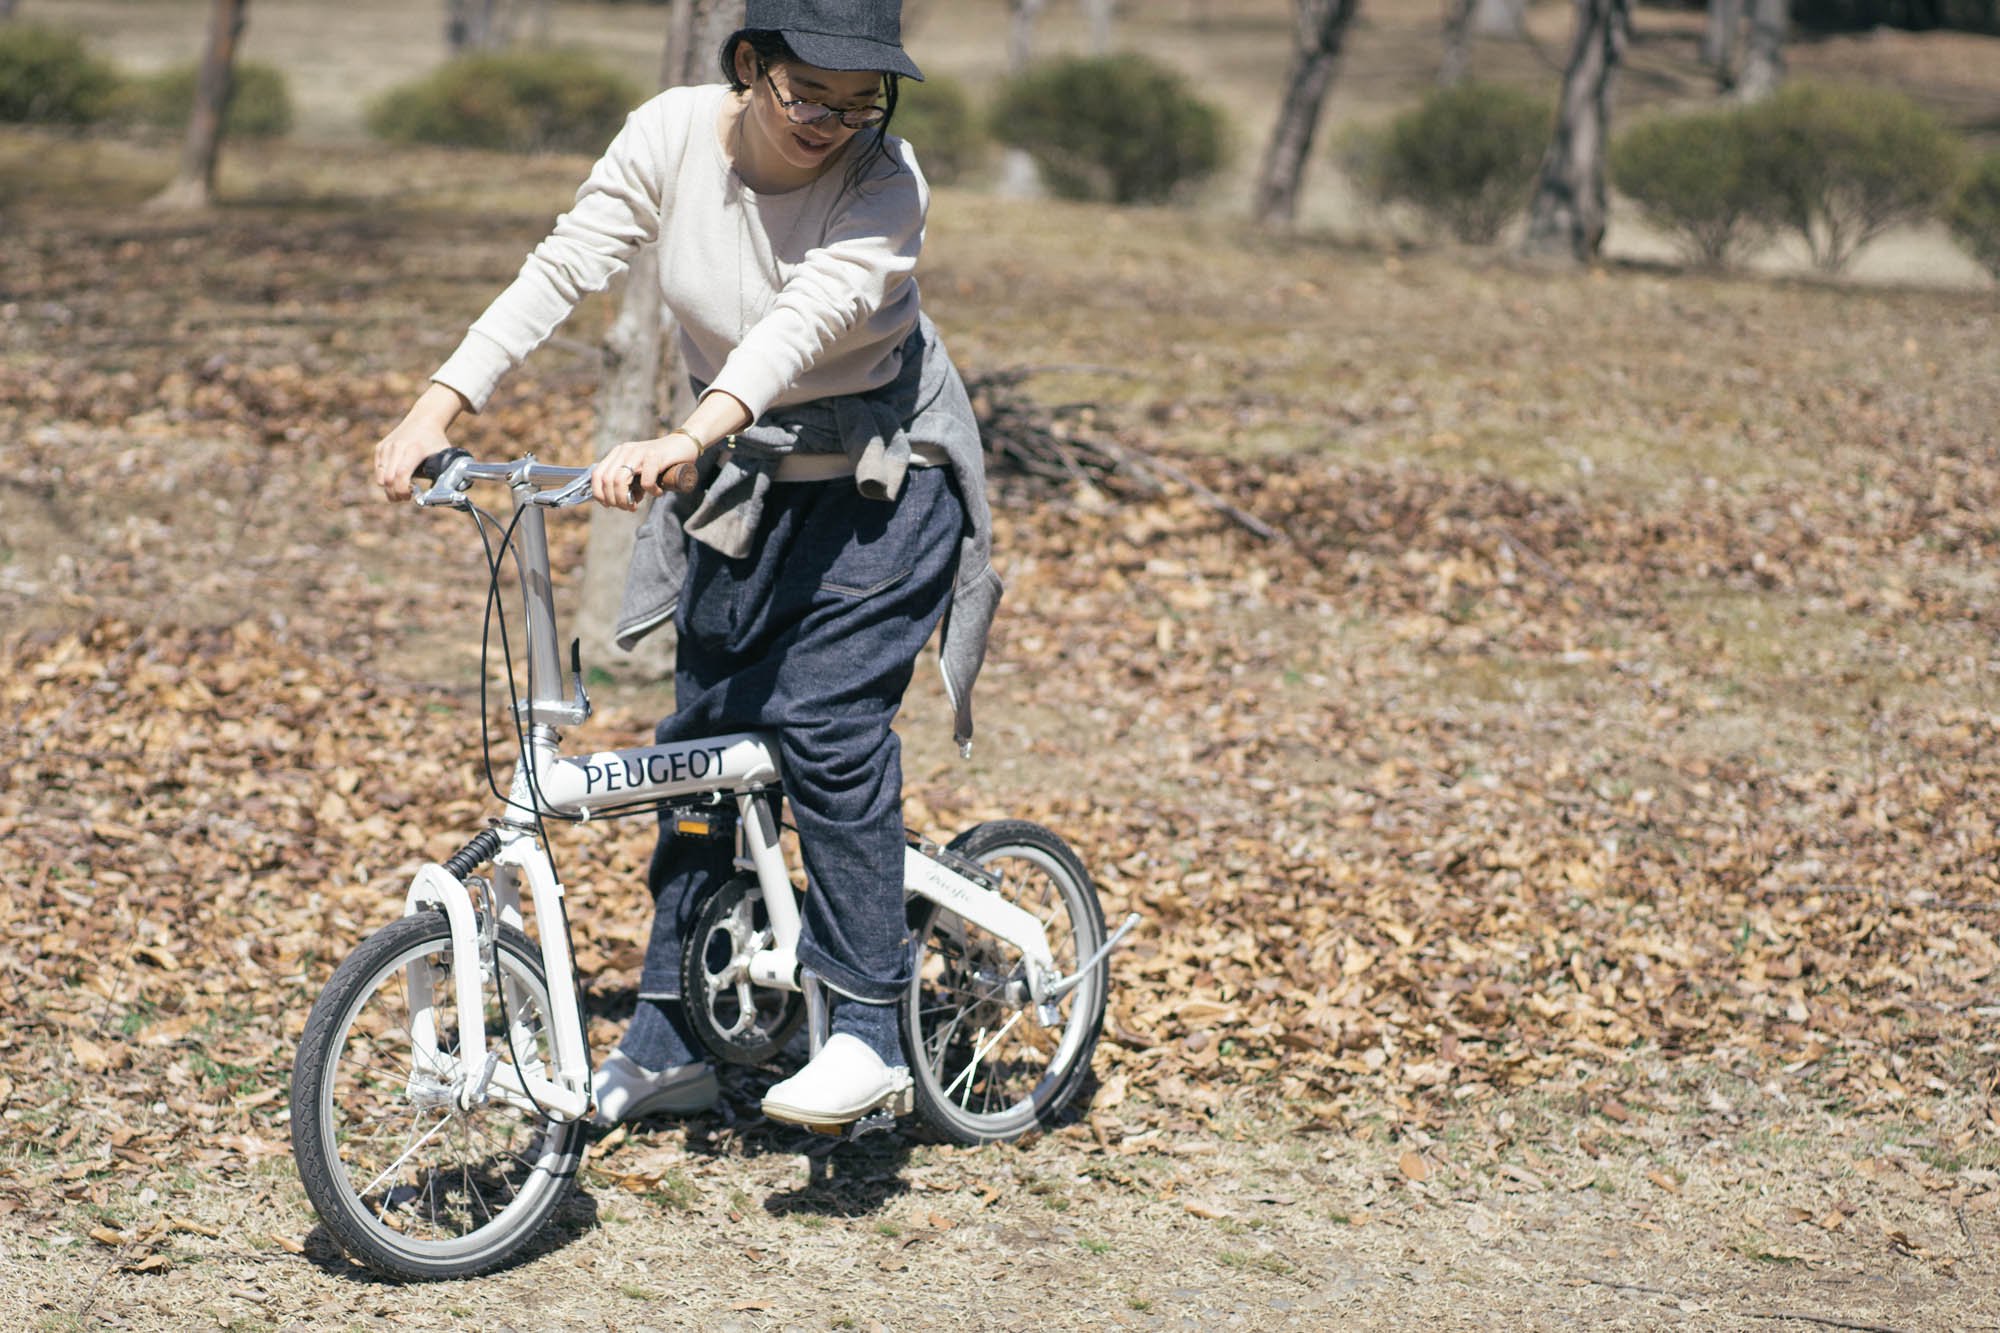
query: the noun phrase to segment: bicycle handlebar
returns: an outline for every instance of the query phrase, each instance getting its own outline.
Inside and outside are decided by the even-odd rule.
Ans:
[[[588,498],[587,482],[592,469],[545,464],[531,457],[506,463],[480,463],[467,451],[453,446],[420,460],[414,475],[437,484],[450,477],[452,494],[468,489],[473,481],[498,481],[555,487],[534,497],[536,502],[555,507],[582,502]],[[694,491],[700,483],[695,463],[676,464],[665,471],[661,479],[664,489],[682,493]],[[428,492],[417,497],[420,504],[449,503],[445,496],[432,501]],[[638,495],[634,478],[634,499]]]

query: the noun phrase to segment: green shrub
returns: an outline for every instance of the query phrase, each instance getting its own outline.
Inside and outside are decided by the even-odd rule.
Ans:
[[[923,82],[904,80],[900,86],[897,107],[890,130],[913,145],[925,177],[934,184],[954,184],[976,168],[987,147],[982,126],[963,85],[946,76],[932,75]]]
[[[1221,113],[1191,93],[1180,75],[1141,55],[1127,54],[1109,57],[1062,59],[1030,70],[1006,84],[990,117],[994,138],[1031,154],[1051,190],[1065,197],[1109,200],[1120,203],[1161,201],[1211,174],[1224,159]]]
[[[0,122],[83,124],[98,120],[107,112],[119,78],[109,64],[91,55],[77,35],[33,24],[11,23],[0,25]]]
[[[1637,203],[1652,223],[1673,236],[1691,261],[1719,267],[1765,233],[1772,206],[1769,181],[1751,169],[1751,122],[1740,108],[1724,108],[1659,119],[1635,127],[1616,140],[1609,160],[1614,187]]]
[[[273,67],[255,62],[237,61],[233,72],[234,86],[225,121],[226,134],[257,137],[280,137],[290,132],[294,123],[294,110],[285,76]],[[116,116],[134,123],[172,130],[184,129],[191,117],[199,66],[191,64],[129,81],[116,97]]]
[[[1978,160],[1954,196],[1947,215],[1951,227],[1968,250],[1996,279],[2000,279],[2000,153],[1991,153]]]
[[[1382,203],[1407,203],[1464,243],[1492,243],[1505,223],[1525,206],[1555,121],[1549,101],[1519,90],[1497,85],[1470,82],[1431,92],[1420,106],[1400,116],[1378,133],[1358,137],[1349,156],[1349,166],[1364,191]]]
[[[374,135],[393,142],[438,144],[519,152],[600,150],[617,134],[627,113],[643,96],[635,86],[579,53],[516,51],[455,58],[418,81],[391,90],[370,105],[366,124]]]
[[[1936,215],[1962,171],[1963,147],[1934,117],[1898,92],[1855,86],[1837,88],[1793,81],[1773,96],[1747,109],[1750,148],[1747,169],[1768,183],[1767,222],[1799,233],[1817,265],[1830,273],[1842,269],[1860,247],[1888,228]]]

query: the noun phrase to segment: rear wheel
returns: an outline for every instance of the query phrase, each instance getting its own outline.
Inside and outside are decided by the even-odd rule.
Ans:
[[[457,969],[480,961],[456,957],[445,915],[429,912],[403,918],[372,935],[339,967],[312,1009],[295,1058],[292,1082],[292,1148],[305,1190],[324,1224],[351,1258],[385,1275],[407,1279],[463,1278],[499,1267],[522,1249],[574,1188],[585,1128],[580,1121],[565,1122],[492,1096],[467,1108],[459,1103],[462,1090],[481,1076],[458,1058]],[[549,994],[539,952],[521,932],[503,927],[494,950],[494,971],[482,979],[488,1045],[499,1061],[546,1079],[554,1064]]]
[[[936,903],[913,897],[910,921],[919,945],[914,979],[904,1001],[904,1036],[919,1112],[928,1125],[955,1142],[971,1144],[1011,1139],[1055,1121],[1083,1086],[1103,1023],[1107,992],[1105,971],[1101,966],[1057,1002],[1059,1019],[1043,1027],[1028,996],[1025,961],[1017,949]],[[1066,977],[1105,940],[1105,925],[1096,892],[1082,863],[1056,833],[1027,821],[1005,820],[981,824],[956,838],[948,849],[979,865],[996,881],[1003,897],[1042,920],[1058,973]]]

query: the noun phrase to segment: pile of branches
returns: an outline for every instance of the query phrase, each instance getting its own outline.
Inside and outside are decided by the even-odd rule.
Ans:
[[[1050,490],[1081,486],[1127,498],[1155,496],[1178,489],[1268,542],[1289,540],[1285,533],[1235,505],[1179,467],[1130,442],[1119,440],[1092,425],[1096,407],[1085,402],[1046,407],[1029,396],[1021,386],[1037,371],[1030,366],[967,374],[966,384],[982,434],[988,474],[1002,500],[1022,490],[1045,495]],[[1096,373],[1121,373],[1093,367]]]

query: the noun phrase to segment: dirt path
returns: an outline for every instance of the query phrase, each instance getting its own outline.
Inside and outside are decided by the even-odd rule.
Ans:
[[[148,1202],[173,1228],[157,1247],[109,1247],[85,1233],[86,1216],[0,1229],[0,1317],[9,1328],[841,1329],[1226,1328],[1873,1328],[1959,1330],[2000,1326],[1992,1194],[1969,1197],[1907,1145],[1860,1143],[1838,1124],[1797,1116],[1676,1108],[1666,1101],[1578,1119],[1597,1154],[1525,1131],[1422,1148],[1229,1114],[1204,1132],[1146,1135],[1103,1146],[1082,1126],[1025,1146],[956,1150],[883,1136],[846,1146],[723,1117],[651,1126],[596,1150],[586,1186],[536,1258],[484,1280],[408,1288],[378,1282],[348,1265],[316,1229],[282,1158],[207,1178]],[[1511,1127],[1524,1131],[1536,1114],[1524,1104]]]

